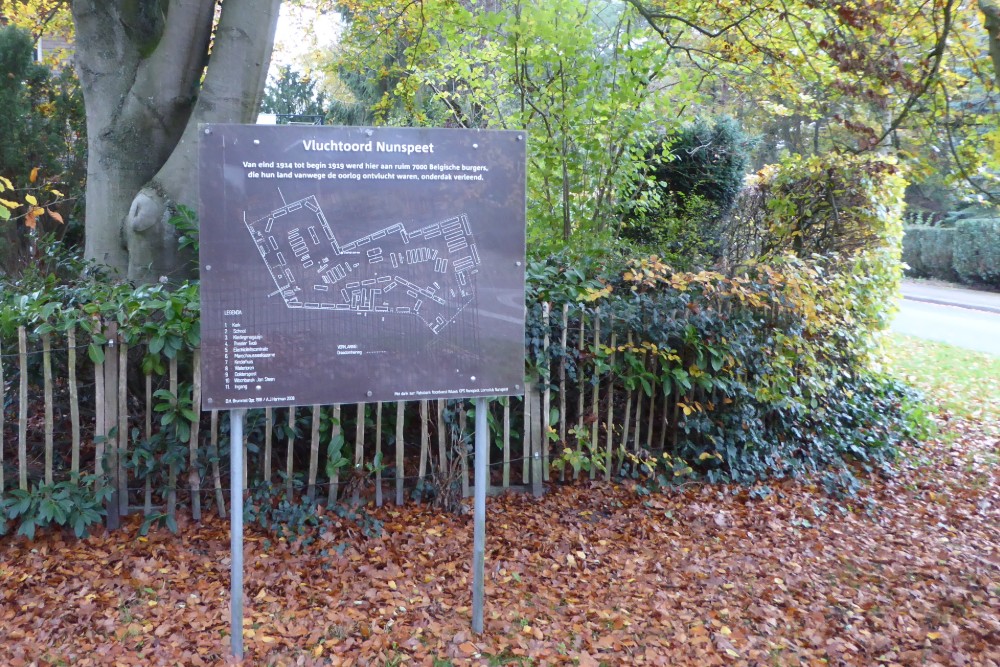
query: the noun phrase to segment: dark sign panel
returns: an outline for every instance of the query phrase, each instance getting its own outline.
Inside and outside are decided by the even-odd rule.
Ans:
[[[525,141],[523,132],[427,129],[230,125],[207,125],[202,128],[200,153],[201,181],[202,378],[205,409],[495,396],[522,394],[524,355]]]

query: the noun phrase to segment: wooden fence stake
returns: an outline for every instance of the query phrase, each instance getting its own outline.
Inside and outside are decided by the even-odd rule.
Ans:
[[[212,460],[212,472],[217,510],[221,518],[225,519],[227,515],[223,489],[221,481],[220,458],[218,444],[218,410],[212,410],[210,414],[210,453]]]
[[[599,409],[600,375],[597,364],[594,364],[594,371],[592,387],[592,400],[591,415],[592,419],[590,445],[590,456],[596,459],[598,450]],[[599,308],[595,308],[594,315],[594,338],[593,353],[595,360],[598,353],[600,345],[601,325],[600,312]],[[597,469],[596,461],[591,461],[590,472],[590,478],[595,480]]]
[[[543,327],[545,332],[543,339],[543,359],[542,370],[545,386],[542,402],[541,414],[543,425],[542,460],[543,480],[549,481],[549,462],[550,458],[548,433],[550,425],[551,399],[551,370],[550,347],[550,305],[546,300],[543,304]]]
[[[363,474],[364,456],[365,423],[366,419],[366,403],[359,403],[357,406],[357,411],[355,435],[355,446],[352,478]],[[353,488],[352,501],[356,504],[360,499],[360,484],[352,483]]]
[[[510,437],[511,433],[510,414],[510,396],[502,398],[503,410],[503,474],[502,483],[504,490],[510,487]]]
[[[667,431],[669,426],[668,413],[670,392],[665,386],[661,384],[661,390],[663,394],[663,399],[661,425],[661,429],[658,444],[658,450],[661,455],[664,451]]]
[[[189,484],[191,496],[192,516],[195,521],[200,522],[201,518],[200,476],[198,469],[198,444],[200,427],[201,383],[201,364],[200,349],[195,349],[193,353],[192,408],[196,416],[190,427],[189,454]]]
[[[541,398],[539,393],[532,385],[530,394],[531,412],[531,432],[532,452],[531,456],[532,470],[532,492],[535,497],[540,497],[543,492],[543,476],[541,452],[543,435],[541,414]]]
[[[18,453],[19,486],[20,490],[28,490],[27,453],[28,389],[28,376],[26,331],[24,326],[18,326],[18,349],[20,370],[19,397]]]
[[[337,500],[339,492],[339,469],[334,469],[333,474],[330,476],[327,500],[327,506],[333,505]],[[332,418],[331,439],[340,437],[343,431],[341,420],[342,409],[340,403],[333,406]],[[342,450],[340,455],[343,455]]]
[[[122,340],[119,346],[118,377],[118,439],[117,473],[119,488],[118,495],[120,516],[127,516],[129,512],[128,472],[126,467],[129,432],[127,400],[128,395],[127,374],[128,345]]]
[[[152,415],[153,411],[152,402],[152,375],[148,373],[145,377],[145,404],[144,427],[144,436],[147,443],[149,442],[152,436]],[[149,516],[152,512],[152,480],[150,474],[146,474],[144,488],[144,516]]]
[[[447,445],[447,435],[444,420],[444,413],[445,399],[437,399],[437,428],[438,450],[439,467],[438,468],[442,483],[444,481],[448,468]]]
[[[103,485],[105,444],[104,437],[107,433],[105,409],[104,360],[94,364],[95,396],[95,425],[94,429],[95,443],[95,450],[94,473],[97,478],[97,487],[102,489]]]
[[[428,400],[422,400],[419,404],[419,410],[421,426],[421,444],[418,473],[418,486],[422,494],[425,492],[425,481],[429,452],[429,429]]]
[[[649,413],[647,419],[646,449],[651,452],[652,451],[652,445],[654,425],[655,404],[657,383],[655,373],[654,378],[651,383],[651,394],[649,398]],[[656,366],[655,359],[651,359],[651,363],[655,372]]]
[[[3,368],[3,358],[2,341],[0,341],[0,497],[2,497],[5,488],[4,471],[3,465],[4,461],[4,445],[5,400],[5,382]]]
[[[626,388],[626,401],[620,453],[619,458],[623,460],[624,455],[628,450],[628,438],[631,414],[632,398],[635,391],[630,389]],[[632,332],[629,331],[627,337],[626,354],[633,354],[632,345]]]
[[[265,484],[270,484],[272,478],[273,434],[274,421],[273,416],[273,407],[265,407],[265,443],[263,469],[264,480]]]
[[[80,422],[79,399],[77,376],[76,333],[74,327],[70,327],[67,332],[68,362],[68,386],[70,405],[71,435],[71,471],[74,475],[80,472]],[[0,389],[0,405],[3,405],[2,396],[2,389]],[[2,373],[0,373],[0,385],[2,385]],[[2,477],[0,477],[0,488],[2,488]]]
[[[107,465],[105,471],[109,478],[109,485],[112,491],[106,507],[107,514],[106,521],[109,530],[117,530],[120,525],[120,489],[118,452],[118,399],[118,366],[117,343],[118,339],[117,324],[113,321],[105,328],[106,345],[104,349],[105,358],[103,367],[104,375],[103,385],[104,419]]]
[[[51,350],[51,336],[49,332],[41,335],[43,348],[43,376],[45,441],[44,462],[45,467],[44,476],[46,485],[53,485],[54,448],[53,435],[54,427],[52,385]]]
[[[634,453],[638,454],[640,449],[641,421],[644,392],[641,383],[636,389],[636,406],[633,442],[634,448]],[[645,368],[645,353],[643,353],[643,368]]]
[[[586,314],[584,309],[581,309],[580,314],[579,336],[577,349],[578,353],[578,357],[581,361],[577,367],[578,391],[576,433],[576,449],[578,454],[582,453],[583,444],[581,435],[584,431],[584,419],[586,384],[585,379],[585,375],[582,362],[585,340],[585,328]],[[579,471],[574,469],[573,476],[574,480],[579,478]],[[563,470],[565,473],[565,466]]]
[[[312,410],[309,465],[306,496],[309,501],[314,501],[316,496],[316,485],[318,470],[319,446],[319,430],[321,418],[321,406],[317,405],[313,405]]]
[[[561,357],[559,384],[558,392],[560,397],[559,408],[559,443],[560,449],[565,447],[567,442],[566,434],[567,430],[566,397],[566,369],[568,356],[567,352],[569,317],[569,303],[563,303],[561,339]]]
[[[604,475],[605,481],[610,481],[612,472],[613,440],[614,425],[613,421],[614,417],[613,409],[614,405],[614,385],[615,381],[613,373],[610,373],[608,381],[608,402],[606,422],[606,437],[605,470]],[[610,346],[612,351],[609,363],[612,368],[615,368],[615,363],[617,340],[617,335],[614,329],[614,320],[612,315],[609,321],[609,327],[611,330],[611,339]]]
[[[178,467],[175,463],[171,463],[168,470],[168,482],[167,513],[170,518],[175,520],[176,516],[178,473]],[[178,396],[178,367],[176,356],[169,359],[168,365],[170,401],[172,407],[176,407],[176,403]],[[236,446],[236,443],[231,443],[231,447]]]
[[[462,497],[467,499],[470,495],[470,485],[468,463],[469,454],[468,441],[466,440],[467,422],[467,413],[465,399],[460,401],[459,424],[461,461],[461,473]]]
[[[294,494],[293,474],[294,462],[294,451],[295,435],[294,431],[295,425],[295,406],[289,406],[288,421],[288,431],[286,461],[286,497],[289,503],[293,502]]]
[[[525,392],[522,398],[523,414],[522,437],[522,484],[528,485],[531,480],[530,464],[531,466],[531,405],[528,390],[530,385],[526,380]]]
[[[376,406],[375,427],[376,431],[375,436],[375,459],[378,463],[375,468],[375,501],[377,507],[381,507],[383,503],[382,474],[383,465],[382,460],[382,402],[377,402]]]

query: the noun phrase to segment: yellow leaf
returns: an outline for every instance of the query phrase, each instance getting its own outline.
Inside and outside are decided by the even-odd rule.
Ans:
[[[51,193],[59,197],[65,197],[65,196],[61,191],[54,189],[50,189]]]
[[[707,452],[702,452],[699,456],[699,460],[702,461],[712,457],[713,456],[711,453]]]
[[[35,183],[37,179],[38,175],[39,169],[38,167],[34,167],[31,171],[30,174],[29,179],[31,183]]]
[[[322,644],[318,644],[312,649],[312,654],[315,658],[319,658],[322,655],[324,648]]]
[[[9,189],[13,190],[13,185],[10,180],[2,176],[0,176],[0,184],[2,184],[7,188],[5,189]],[[4,189],[0,189],[1,192]]]
[[[30,195],[25,195],[25,201],[30,204],[34,206],[37,206],[37,200],[34,196],[29,194]]]
[[[942,633],[938,632],[931,632],[927,633],[927,639],[932,641],[941,639],[942,635]]]
[[[397,590],[397,585],[395,581],[391,580],[388,583],[388,585],[389,589],[394,591]]]
[[[0,198],[0,204],[10,209],[18,208],[21,205],[16,202],[14,202],[1,198]]]
[[[268,636],[263,636],[263,635],[259,637],[259,640],[264,643],[272,643],[276,641],[274,637]]]
[[[36,217],[45,213],[44,209],[40,207],[34,207],[31,212]]]

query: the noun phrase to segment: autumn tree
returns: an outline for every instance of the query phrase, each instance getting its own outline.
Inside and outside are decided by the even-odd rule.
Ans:
[[[435,0],[399,6],[363,0],[346,3],[350,23],[339,60],[346,69],[367,69],[393,83],[372,107],[388,121],[404,107],[416,122],[433,122],[456,127],[526,129],[529,133],[529,238],[535,248],[553,248],[571,241],[585,245],[610,238],[618,231],[614,218],[615,199],[624,184],[636,178],[645,146],[653,137],[652,128],[669,117],[656,103],[652,81],[662,80],[667,58],[632,15],[616,3],[563,0],[541,3],[512,0],[478,4]],[[436,105],[428,112],[428,99]]]

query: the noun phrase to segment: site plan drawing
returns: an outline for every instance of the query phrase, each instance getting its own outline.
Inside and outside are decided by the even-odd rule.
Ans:
[[[315,196],[311,195],[282,206],[254,219],[245,219],[245,224],[277,289],[268,296],[280,296],[289,309],[337,311],[355,314],[379,313],[395,317],[417,317],[433,334],[439,334],[476,300],[475,275],[480,271],[481,261],[468,216],[462,213],[412,229],[398,221],[357,239],[339,239],[331,224]]]

